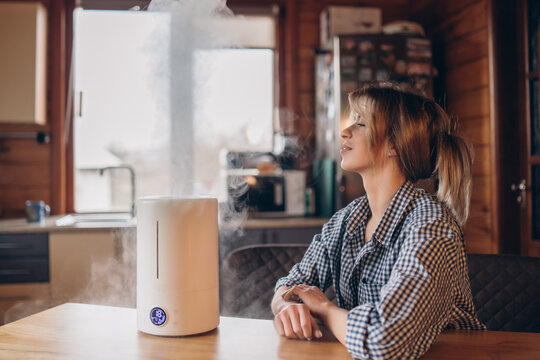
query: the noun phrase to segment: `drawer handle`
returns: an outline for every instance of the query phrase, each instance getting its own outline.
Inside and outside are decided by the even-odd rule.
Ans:
[[[19,243],[0,243],[0,249],[27,249],[32,247],[31,245],[27,243],[23,244]]]
[[[0,270],[0,276],[19,275],[26,275],[30,274],[30,271],[26,269],[7,269],[3,270]]]

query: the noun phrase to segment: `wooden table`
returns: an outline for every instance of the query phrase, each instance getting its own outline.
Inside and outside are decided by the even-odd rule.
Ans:
[[[314,341],[290,340],[277,336],[272,321],[222,317],[218,329],[201,335],[184,337],[159,337],[138,332],[136,326],[136,313],[134,309],[68,303],[0,327],[0,359],[258,359],[327,359],[352,359],[347,350],[327,332],[322,339]],[[540,359],[540,334],[529,333],[449,331],[442,333],[423,359]]]

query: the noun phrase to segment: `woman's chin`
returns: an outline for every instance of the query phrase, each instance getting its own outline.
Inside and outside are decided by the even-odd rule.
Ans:
[[[355,168],[354,170],[353,168],[349,166],[343,161],[341,163],[341,168],[345,171],[355,172]]]

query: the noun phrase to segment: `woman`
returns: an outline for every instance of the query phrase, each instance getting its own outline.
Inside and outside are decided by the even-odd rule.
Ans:
[[[472,156],[470,149],[464,140],[454,134],[454,124],[441,107],[432,100],[395,85],[385,83],[359,90],[349,95],[353,121],[342,133],[341,168],[361,174],[366,194],[339,211],[324,226],[321,234],[315,236],[301,262],[293,267],[288,276],[278,280],[272,304],[275,325],[279,334],[291,338],[310,339],[323,336],[314,318],[320,319],[355,358],[393,359],[416,358],[424,354],[440,332],[445,328],[486,329],[474,313],[461,226],[467,219],[469,206]],[[433,175],[438,179],[438,190],[436,198],[414,188],[413,183]],[[330,285],[334,286],[338,306],[334,305],[323,293]]]

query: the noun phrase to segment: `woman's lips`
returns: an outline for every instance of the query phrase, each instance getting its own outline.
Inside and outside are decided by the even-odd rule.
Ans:
[[[344,144],[343,144],[340,149],[340,154],[342,154],[348,151],[349,151],[353,149],[348,146]]]

